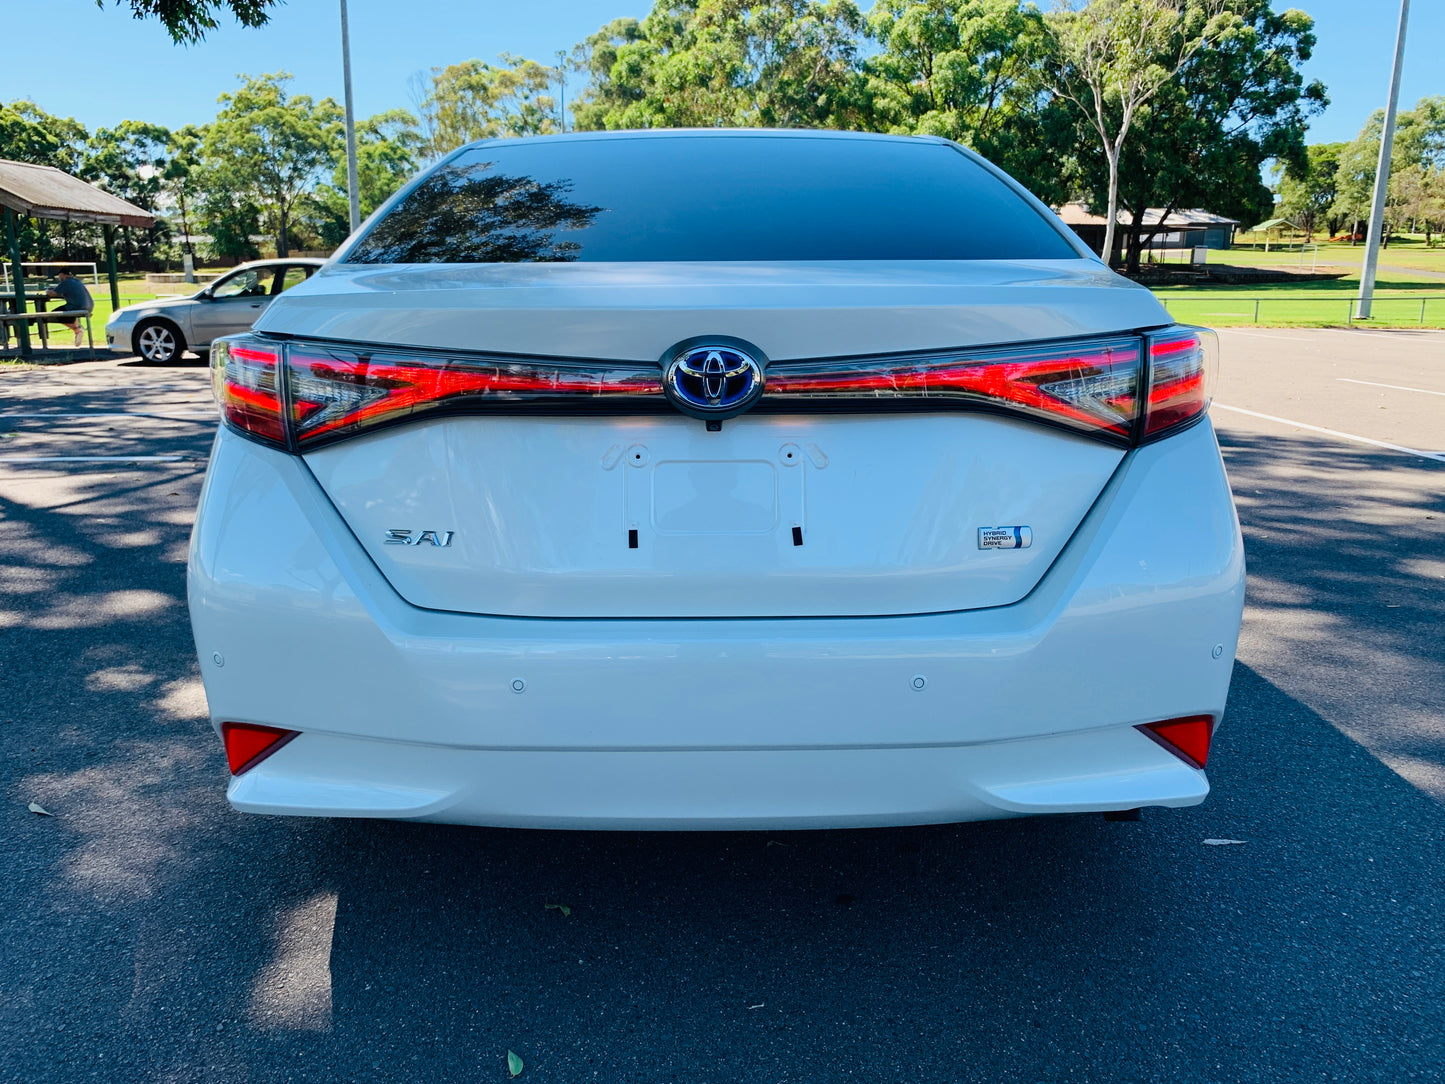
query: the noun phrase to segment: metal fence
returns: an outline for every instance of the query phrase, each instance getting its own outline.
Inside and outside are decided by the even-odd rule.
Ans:
[[[1306,303],[1337,307],[1345,305],[1345,323],[1350,324],[1361,318],[1358,314],[1359,298],[1355,297],[1282,296],[1242,297],[1235,295],[1226,297],[1202,295],[1186,297],[1180,296],[1156,295],[1167,309],[1171,304],[1208,302],[1226,305],[1241,303],[1246,307],[1236,313],[1213,313],[1209,315],[1249,315],[1252,305],[1252,323],[1259,323],[1263,306],[1281,303],[1297,304]],[[1382,305],[1397,310],[1402,306],[1408,308],[1418,324],[1424,325],[1428,306],[1436,306],[1429,311],[1433,314],[1445,307],[1445,294],[1434,295],[1388,296],[1374,296],[1371,310],[1378,310]],[[1377,311],[1372,311],[1372,319],[1384,319]],[[1327,310],[1320,318],[1330,318]],[[1403,317],[1387,317],[1399,320]]]

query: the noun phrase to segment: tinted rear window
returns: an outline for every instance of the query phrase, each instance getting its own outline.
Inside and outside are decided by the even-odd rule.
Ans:
[[[807,137],[685,137],[515,141],[472,148],[431,173],[370,229],[346,258],[349,263],[480,263],[558,261],[723,261],[1069,259],[1079,255],[1051,224],[991,173],[951,147],[940,143]]]

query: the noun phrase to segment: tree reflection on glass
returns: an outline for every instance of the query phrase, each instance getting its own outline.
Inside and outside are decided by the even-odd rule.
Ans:
[[[543,182],[530,177],[491,172],[493,162],[480,162],[441,169],[421,183],[375,225],[346,258],[349,263],[454,263],[559,262],[576,260],[582,246],[576,241],[556,238],[559,231],[584,229],[603,208],[570,202],[571,180]]]

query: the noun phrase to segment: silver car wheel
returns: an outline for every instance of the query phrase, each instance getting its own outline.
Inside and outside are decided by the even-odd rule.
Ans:
[[[165,362],[173,359],[179,351],[176,334],[171,328],[163,324],[151,324],[142,329],[137,337],[138,352],[144,360],[156,362]]]

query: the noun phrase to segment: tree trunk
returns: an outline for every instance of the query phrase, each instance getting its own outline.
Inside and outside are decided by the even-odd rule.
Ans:
[[[182,220],[182,228],[185,239],[183,243],[183,251],[191,255],[194,261],[195,252],[188,223],[187,210],[183,193],[178,193],[178,199]]]
[[[289,256],[288,234],[289,226],[287,211],[283,204],[279,209],[279,230],[277,240],[277,258],[285,258]]]
[[[1119,148],[1115,146],[1106,150],[1108,165],[1108,194],[1105,231],[1103,246],[1102,257],[1107,266],[1114,267],[1113,255],[1118,203],[1118,178]]]
[[[1146,209],[1141,207],[1132,215],[1127,234],[1127,254],[1125,268],[1125,273],[1131,275],[1139,275],[1141,266],[1143,219]]]

